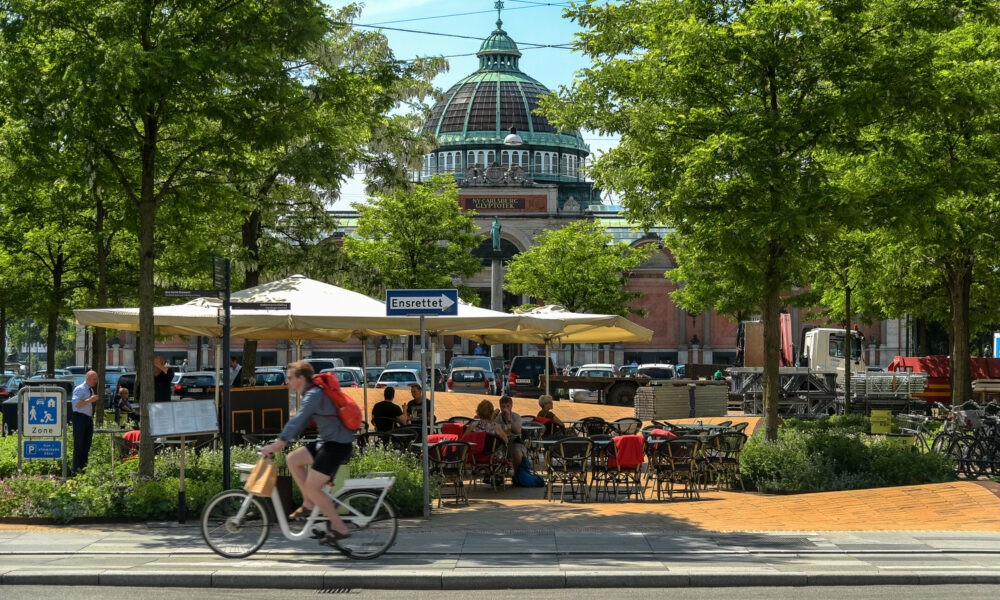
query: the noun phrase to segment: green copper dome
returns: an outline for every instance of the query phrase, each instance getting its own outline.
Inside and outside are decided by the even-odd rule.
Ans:
[[[496,29],[485,39],[477,53],[480,61],[479,69],[452,86],[435,106],[423,130],[436,136],[442,151],[454,146],[501,143],[511,127],[515,128],[524,141],[525,147],[545,147],[556,150],[563,149],[584,157],[590,153],[579,132],[558,132],[545,117],[534,113],[538,106],[539,98],[550,93],[546,87],[520,70],[519,65],[521,54],[516,44],[502,28],[502,21],[498,20]]]

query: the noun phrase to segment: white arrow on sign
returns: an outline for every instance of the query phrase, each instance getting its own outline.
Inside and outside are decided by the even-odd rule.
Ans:
[[[391,299],[391,308],[396,309],[437,309],[442,311],[446,310],[455,304],[448,296],[442,295],[438,297],[429,296],[395,297]]]

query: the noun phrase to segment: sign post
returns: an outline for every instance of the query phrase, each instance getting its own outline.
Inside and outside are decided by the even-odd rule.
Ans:
[[[419,316],[420,337],[421,370],[425,374],[429,371],[426,362],[426,349],[425,316],[456,316],[458,312],[458,293],[456,289],[398,289],[386,291],[386,316]],[[423,479],[423,514],[426,519],[430,515],[428,433],[428,421],[433,413],[433,406],[422,397],[423,406],[421,408],[421,447]],[[436,382],[431,374],[431,391]],[[417,374],[422,380],[424,375]]]
[[[66,401],[64,389],[57,387],[42,387],[23,387],[18,393],[18,402],[20,421],[18,429],[18,469],[20,473],[23,460],[48,459],[62,459],[63,477],[67,475],[66,452],[67,431],[66,422]]]

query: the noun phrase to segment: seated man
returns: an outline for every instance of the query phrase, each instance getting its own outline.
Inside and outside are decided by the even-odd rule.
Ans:
[[[500,398],[499,407],[495,412],[493,419],[499,429],[503,430],[508,440],[508,456],[515,472],[526,454],[526,449],[521,440],[522,426],[521,416],[513,411],[513,398],[505,395]]]
[[[373,406],[371,412],[372,424],[375,430],[379,432],[388,432],[398,426],[408,424],[408,417],[398,405],[394,404],[393,400],[394,398],[395,388],[390,386],[384,389],[384,399]]]
[[[421,420],[422,411],[429,409],[429,404],[428,400],[424,395],[421,385],[415,383],[410,385],[410,391],[412,398],[406,405],[406,413],[410,422],[414,425],[419,425]],[[435,422],[433,415],[428,415],[428,424],[432,426]]]

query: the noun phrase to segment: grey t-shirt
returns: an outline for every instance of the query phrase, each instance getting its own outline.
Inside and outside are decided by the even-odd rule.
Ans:
[[[344,443],[352,443],[355,435],[344,426],[339,417],[337,408],[333,401],[325,395],[322,389],[310,383],[305,391],[299,411],[288,421],[278,437],[286,442],[294,441],[309,424],[310,419],[315,419],[319,438],[324,441]]]

